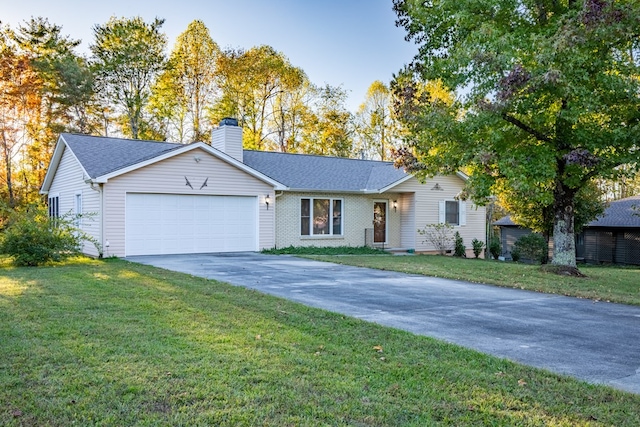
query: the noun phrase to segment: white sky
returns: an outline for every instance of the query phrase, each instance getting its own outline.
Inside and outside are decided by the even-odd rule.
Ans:
[[[221,47],[248,48],[263,44],[270,45],[288,57],[292,64],[303,69],[313,83],[320,85],[327,83],[336,86],[341,86],[350,94],[347,106],[352,112],[362,103],[369,85],[376,79],[387,83],[417,52],[417,46],[404,40],[404,30],[395,27],[395,17],[391,0],[200,0],[167,1],[139,0],[84,1],[76,0],[0,0],[0,21],[13,27],[31,17],[42,16],[63,27],[63,33],[83,41],[80,52],[86,54],[93,39],[92,26],[106,22],[111,16],[124,17],[141,16],[148,22],[157,17],[166,19],[163,29],[169,39],[169,51],[176,38],[193,19],[200,19],[207,25],[213,38]]]

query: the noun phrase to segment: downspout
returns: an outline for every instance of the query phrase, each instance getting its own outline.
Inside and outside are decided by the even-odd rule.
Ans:
[[[103,258],[104,254],[105,247],[104,234],[104,214],[103,209],[104,205],[103,198],[104,200],[103,183],[97,183],[92,179],[84,181],[90,184],[90,188],[95,191],[99,193],[99,219],[100,223],[99,228],[99,236],[98,240],[99,244],[99,258]],[[99,187],[95,188],[96,183]]]
[[[277,240],[278,236],[277,227],[277,216],[275,212],[275,209],[277,209],[277,199],[285,193],[283,191],[277,192],[279,191],[275,191],[274,194],[275,194],[274,209],[273,219],[274,239],[274,249],[277,249]]]

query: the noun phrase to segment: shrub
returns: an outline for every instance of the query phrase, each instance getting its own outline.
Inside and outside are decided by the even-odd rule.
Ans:
[[[389,255],[390,253],[381,249],[364,246],[358,247],[347,246],[331,247],[316,247],[314,246],[302,247],[289,246],[282,248],[263,249],[261,253],[276,255],[292,254],[293,255]]]
[[[517,250],[522,258],[530,260],[536,263],[544,264],[546,262],[548,254],[548,245],[546,239],[538,234],[532,233],[521,237],[514,244],[515,250]],[[513,257],[513,250],[512,255]]]
[[[16,266],[35,266],[44,264],[51,261],[59,261],[80,253],[80,245],[84,235],[73,227],[73,219],[65,218],[58,218],[54,221],[50,220],[46,209],[42,206],[30,206],[24,211],[14,212],[10,217],[6,228],[0,241],[0,252],[9,255]]]
[[[520,259],[520,252],[517,248],[513,248],[511,252],[511,257],[514,262],[518,262]]]
[[[473,239],[472,240],[472,245],[474,256],[477,259],[482,251],[485,245],[484,242],[481,241],[475,238]]]
[[[500,241],[499,237],[494,235],[493,237],[492,235],[489,245],[489,251],[492,257],[497,260],[500,255],[501,247]]]
[[[427,224],[424,229],[417,231],[420,234],[426,237],[423,243],[427,242],[431,243],[440,254],[440,255],[444,255],[447,251],[452,249],[454,242],[452,233],[453,227],[449,224],[444,223],[440,224]]]
[[[457,230],[454,235],[454,256],[459,257],[466,257],[466,248],[464,244],[463,243],[463,239]]]

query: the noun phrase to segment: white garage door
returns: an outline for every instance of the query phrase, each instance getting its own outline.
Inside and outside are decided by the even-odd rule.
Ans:
[[[221,196],[202,196],[159,194],[126,194],[126,255],[176,254],[191,253],[252,251],[258,250],[257,227],[257,197]]]

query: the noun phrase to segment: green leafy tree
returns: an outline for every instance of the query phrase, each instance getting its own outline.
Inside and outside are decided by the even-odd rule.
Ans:
[[[554,264],[575,267],[575,229],[576,199],[581,189],[595,178],[610,178],[619,175],[618,166],[625,164],[637,167],[640,156],[637,146],[640,135],[639,26],[640,2],[625,0],[577,0],[508,2],[499,0],[480,2],[468,0],[434,0],[430,1],[394,0],[399,25],[407,29],[407,37],[420,44],[416,60],[395,78],[394,89],[403,121],[412,135],[412,143],[398,154],[398,162],[424,176],[466,167],[471,177],[469,185],[477,201],[481,202],[494,192],[509,191],[537,206],[548,207],[553,224]],[[439,79],[452,91],[465,94],[453,103],[429,102],[416,98],[416,83]]]
[[[25,190],[25,199],[37,200],[37,193],[46,172],[45,167],[52,154],[58,134],[65,131],[91,132],[95,129],[90,114],[90,109],[93,102],[93,76],[84,59],[78,56],[74,51],[81,42],[62,34],[62,27],[50,23],[46,18],[38,17],[26,21],[11,33],[18,53],[26,58],[37,79],[37,85],[28,84],[26,90],[30,92],[31,102],[28,109],[28,122],[25,128],[25,150],[20,170],[21,182]]]
[[[9,28],[5,27],[0,30],[0,143],[1,157],[0,168],[2,172],[2,197],[10,208],[16,206],[18,198],[16,187],[16,172],[18,157],[28,140],[26,129],[31,121],[31,113],[40,103],[38,92],[40,85],[40,81],[27,56],[18,52],[16,43]]]
[[[334,87],[327,85],[319,89],[319,95],[312,108],[312,112],[304,126],[301,144],[301,149],[304,153],[342,157],[349,157],[353,155],[353,116],[345,107],[346,93],[341,87]]]
[[[273,99],[270,108],[272,112],[268,123],[270,139],[275,149],[282,152],[294,152],[298,151],[303,130],[311,115],[310,107],[317,94],[317,89],[308,79],[305,73],[301,69],[295,68],[288,73],[285,86]]]
[[[244,129],[243,142],[246,148],[263,150],[267,144],[267,139],[281,130],[279,141],[285,141],[284,131],[286,123],[281,120],[276,129],[270,126],[278,119],[273,116],[287,110],[285,95],[292,93],[303,85],[306,77],[301,69],[294,67],[284,55],[269,46],[260,46],[246,50],[227,50],[220,55],[217,65],[218,85],[221,91],[221,96],[211,110],[210,119],[215,123],[225,117],[237,117]],[[274,115],[274,105],[276,110]]]
[[[208,29],[202,21],[194,20],[178,38],[170,55],[167,67],[162,73],[154,85],[149,103],[149,109],[160,124],[160,133],[164,134],[166,139],[183,142],[205,141],[209,139],[211,125],[205,114],[206,109],[213,103],[217,88],[216,81],[216,64],[220,49],[211,37]]]
[[[359,150],[368,158],[383,160],[387,160],[391,158],[391,149],[394,148],[398,140],[398,125],[393,115],[391,91],[387,85],[380,81],[374,81],[368,89],[365,100],[360,106],[355,116],[356,122],[356,133],[359,143]]]
[[[145,120],[144,110],[148,103],[152,85],[158,75],[164,68],[166,60],[165,51],[167,40],[166,35],[160,31],[165,20],[156,18],[152,23],[146,23],[139,17],[129,19],[112,17],[105,25],[97,25],[93,28],[95,39],[90,48],[93,55],[92,64],[100,94],[111,104],[117,106],[125,117],[127,126],[123,129],[124,133],[135,139],[139,139],[139,134]]]

